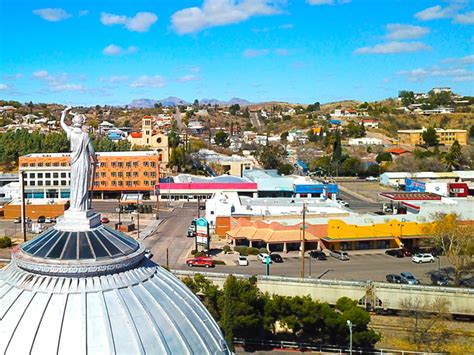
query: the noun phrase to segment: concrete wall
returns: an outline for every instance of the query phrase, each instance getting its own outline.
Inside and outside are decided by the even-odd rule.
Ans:
[[[402,285],[383,283],[375,283],[351,281],[323,280],[268,276],[257,276],[257,287],[263,292],[285,296],[310,296],[314,299],[334,305],[340,297],[348,297],[359,302],[362,307],[370,304],[372,308],[399,310],[403,309],[404,300],[418,301],[422,304],[432,304],[440,300],[448,300],[447,313],[474,316],[474,289],[470,289],[446,287]],[[228,275],[220,273],[201,272],[201,274],[218,286],[222,288]],[[180,278],[191,276],[200,272],[177,270],[172,270],[175,275]],[[236,274],[235,277],[248,279],[251,275]]]

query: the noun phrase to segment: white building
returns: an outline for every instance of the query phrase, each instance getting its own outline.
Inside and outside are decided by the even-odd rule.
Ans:
[[[350,138],[348,142],[349,145],[352,146],[359,146],[378,145],[382,145],[383,143],[381,139],[369,137],[364,137],[362,138]]]

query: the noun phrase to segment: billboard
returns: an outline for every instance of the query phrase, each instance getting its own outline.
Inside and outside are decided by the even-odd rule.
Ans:
[[[417,181],[412,179],[406,178],[405,181],[405,191],[408,192],[426,192],[426,184],[423,182]]]
[[[206,246],[208,245],[209,231],[209,226],[208,221],[204,218],[198,218],[196,222],[196,232],[197,244],[205,245]]]

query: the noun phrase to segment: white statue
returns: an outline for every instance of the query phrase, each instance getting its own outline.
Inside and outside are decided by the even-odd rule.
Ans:
[[[86,211],[91,208],[88,197],[88,194],[91,181],[91,174],[92,170],[91,161],[91,156],[95,167],[98,163],[96,155],[88,134],[81,129],[85,120],[85,115],[74,113],[72,120],[72,128],[65,123],[66,116],[71,111],[72,107],[68,107],[62,112],[61,121],[61,125],[65,132],[70,143],[71,152],[70,163],[71,172],[70,181],[70,206],[69,210],[74,211]]]

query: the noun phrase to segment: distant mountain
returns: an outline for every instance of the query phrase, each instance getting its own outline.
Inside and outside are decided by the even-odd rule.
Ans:
[[[181,99],[177,97],[169,97],[162,99],[158,100],[142,98],[133,100],[128,106],[132,108],[153,108],[156,103],[160,103],[164,106],[191,105],[191,103],[185,100]],[[229,106],[234,104],[238,104],[242,106],[247,106],[251,104],[250,102],[244,99],[236,98],[235,97],[227,101],[223,101],[216,99],[208,99],[204,98],[199,100],[200,104],[205,105],[212,105]]]

